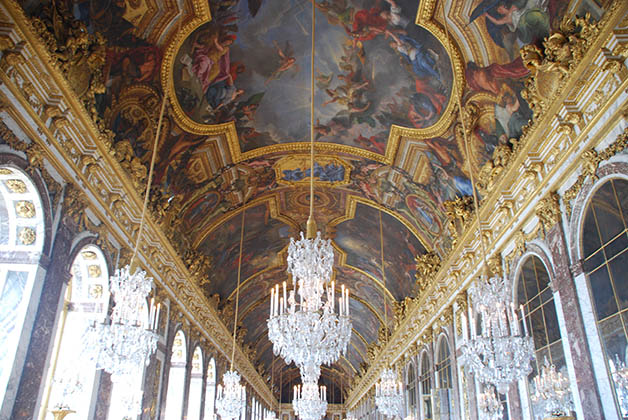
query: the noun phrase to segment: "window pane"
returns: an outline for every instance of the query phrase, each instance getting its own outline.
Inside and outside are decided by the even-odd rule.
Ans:
[[[614,316],[600,322],[599,327],[601,337],[606,349],[607,356],[612,359],[614,359],[615,354],[620,356],[624,354],[626,344],[626,340],[619,314]]]
[[[609,243],[609,244],[605,246],[604,251],[607,259],[611,260],[614,256],[628,248],[628,237],[625,232],[623,232]]]
[[[595,217],[591,208],[588,208],[584,223],[582,236],[583,248],[583,254],[586,259],[593,253],[601,247],[601,244],[599,235],[595,221]]]
[[[599,231],[602,239],[602,243],[606,243],[619,234],[624,228],[623,223],[613,189],[611,183],[606,183],[597,191],[591,204],[593,208]]]
[[[550,344],[555,342],[561,338],[555,307],[552,301],[545,305],[543,309],[546,327],[547,329],[548,341]]]
[[[532,333],[533,338],[534,342],[534,347],[538,349],[546,345],[547,345],[547,341],[543,315],[542,309],[539,308],[530,314]]]
[[[614,185],[616,194],[619,201],[620,208],[621,208],[624,221],[628,220],[628,182],[624,180],[620,179],[616,179],[611,181]]]
[[[622,283],[622,279],[626,274],[626,269],[628,266],[628,252],[624,252],[617,257],[609,262],[610,270],[613,277],[613,282],[615,286],[615,291],[617,302],[620,306],[620,310],[625,310],[628,306],[628,287],[621,287]]]
[[[593,292],[597,316],[598,319],[604,319],[618,311],[617,307],[608,273],[606,266],[604,266],[594,272],[589,274],[589,278],[591,289]]]

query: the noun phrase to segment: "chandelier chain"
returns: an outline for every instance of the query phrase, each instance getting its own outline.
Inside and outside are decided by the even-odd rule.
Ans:
[[[485,244],[482,235],[481,219],[479,213],[479,202],[477,196],[475,178],[471,161],[472,157],[470,151],[466,123],[462,106],[462,91],[459,92],[459,87],[456,79],[454,76],[452,88],[454,96],[457,98],[457,104],[460,121],[462,126],[465,149],[469,174],[472,190],[472,195],[475,209],[475,213],[478,226],[478,231],[484,265],[488,271],[487,254],[486,246]],[[441,8],[447,41],[446,49],[450,57],[454,57],[453,52],[451,49],[451,40],[448,28],[448,21],[443,4],[441,2]],[[455,73],[454,62],[455,61],[451,60],[452,72]]]
[[[312,20],[311,18],[312,26],[311,49],[311,69],[310,86],[311,90],[310,101],[310,203],[308,223],[308,228],[313,218],[314,186],[314,107],[314,72],[315,50],[315,9],[314,2],[312,2]]]
[[[236,298],[235,310],[233,331],[232,344],[232,352],[231,357],[230,370],[233,370],[234,360],[235,355],[236,337],[238,315],[239,303],[239,296],[241,276],[241,267],[242,255],[244,232],[244,227],[246,207],[242,210],[241,225],[240,240],[239,249],[238,268],[237,275]]]
[[[132,256],[128,267],[132,267],[135,258],[139,247],[145,223],[145,216],[148,204],[152,180],[154,173],[154,169],[161,130],[166,105],[168,98],[168,92],[166,91],[163,98],[158,121],[153,147],[149,171],[144,198],[138,233]]]
[[[380,255],[381,261],[382,281],[385,290],[386,288],[386,281],[384,259],[383,232],[382,215],[381,208],[379,211],[379,222],[380,244]],[[387,309],[386,294],[384,289],[383,298],[384,308],[384,332],[385,342],[388,343],[388,332],[387,313]]]

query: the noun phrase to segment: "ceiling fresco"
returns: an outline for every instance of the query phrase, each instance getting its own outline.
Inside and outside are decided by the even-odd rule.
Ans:
[[[416,1],[377,2],[362,0],[317,3],[320,14],[317,24],[315,127],[317,140],[361,148],[384,155],[392,124],[419,129],[433,126],[444,113],[451,95],[452,77],[451,63],[443,45],[426,29],[414,25],[417,8]],[[172,73],[173,91],[185,118],[202,125],[234,122],[238,134],[240,149],[245,153],[254,149],[281,143],[309,141],[309,104],[311,24],[311,3],[305,0],[295,0],[288,2],[267,2],[253,11],[247,2],[241,1],[229,8],[214,6],[211,22],[201,25],[189,34],[175,55]]]
[[[337,225],[334,241],[338,247],[346,252],[346,264],[364,272],[372,278],[385,285],[396,300],[401,300],[405,297],[414,295],[415,272],[416,266],[415,257],[426,252],[425,248],[413,234],[400,222],[395,218],[384,212],[381,216],[384,229],[382,234],[384,253],[385,280],[382,279],[381,264],[379,217],[379,210],[361,203],[356,205],[353,218]]]
[[[557,27],[563,16],[590,12],[598,19],[606,4],[598,0],[578,0],[571,5],[565,0],[268,0],[118,0],[112,3],[93,0],[21,0],[26,14],[41,20],[61,45],[66,45],[63,28],[80,24],[103,45],[102,87],[88,107],[100,129],[111,134],[111,151],[140,192],[145,187],[161,102],[168,102],[158,143],[151,204],[159,222],[180,254],[207,257],[212,266],[199,284],[210,303],[216,303],[226,325],[233,324],[241,214],[246,211],[239,310],[241,327],[247,330],[242,344],[251,348],[252,361],[267,375],[274,360],[266,329],[270,286],[287,279],[284,254],[290,239],[304,227],[308,212],[310,176],[315,180],[315,214],[319,228],[336,248],[335,279],[350,288],[354,331],[346,357],[323,370],[321,381],[337,394],[368,366],[381,341],[384,318],[394,330],[401,301],[417,294],[414,257],[429,251],[444,257],[453,244],[444,203],[473,193],[469,173],[477,174],[496,147],[520,136],[532,113],[521,92],[529,73],[518,53],[523,45],[539,42]],[[309,132],[311,4],[316,5],[315,112],[316,157],[314,170],[309,169]],[[295,367],[275,362],[275,382],[282,371],[284,394],[298,372]],[[379,213],[384,225],[385,288],[380,270]],[[466,151],[457,105],[461,105],[468,125],[469,157]]]

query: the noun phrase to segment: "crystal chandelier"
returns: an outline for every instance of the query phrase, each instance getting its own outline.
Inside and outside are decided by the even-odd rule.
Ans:
[[[308,381],[301,385],[294,386],[292,403],[295,414],[302,420],[319,420],[325,415],[327,408],[326,386],[318,386],[316,382],[312,381]]]
[[[522,333],[513,305],[508,305],[506,299],[509,294],[503,279],[495,276],[488,281],[483,277],[470,288],[469,292],[473,305],[480,311],[482,327],[481,335],[477,335],[475,325],[472,321],[472,337],[462,345],[462,362],[476,377],[480,383],[494,385],[499,393],[506,394],[511,383],[527,376],[531,371],[530,361],[534,358],[534,349],[532,339],[528,335],[524,314],[523,307],[520,308],[524,329]]]
[[[485,387],[483,392],[479,394],[478,399],[478,407],[480,412],[480,416],[481,420],[501,420],[503,417],[503,406],[497,397],[495,389],[491,384]]]
[[[310,123],[311,127],[310,148],[310,212],[307,224],[307,234],[296,241],[292,237],[288,248],[287,271],[292,275],[292,287],[288,294],[286,282],[283,282],[283,297],[280,297],[279,284],[271,290],[270,315],[267,322],[269,339],[273,344],[274,355],[280,355],[288,364],[293,362],[299,367],[303,383],[316,383],[320,375],[320,365],[334,363],[346,350],[351,334],[351,322],[349,316],[349,290],[342,286],[337,309],[335,303],[335,284],[331,279],[334,256],[330,240],[323,240],[318,232],[314,234],[316,227],[313,215],[314,189],[314,49],[315,25],[315,6],[313,2],[312,7],[312,41]]]
[[[222,420],[232,420],[240,417],[246,402],[245,387],[240,384],[240,375],[233,368],[235,353],[237,324],[238,319],[239,299],[239,295],[241,276],[242,253],[244,234],[244,225],[246,209],[242,210],[239,251],[236,292],[236,304],[234,318],[232,344],[231,365],[229,370],[223,374],[223,385],[218,384],[216,400],[216,411]]]
[[[567,416],[573,409],[573,405],[571,397],[569,380],[561,373],[556,371],[554,364],[550,364],[546,357],[540,374],[534,377],[533,382],[533,391],[531,397],[532,402],[545,414],[546,418]]]
[[[271,315],[268,321],[268,334],[273,346],[274,352],[279,355],[288,363],[293,362],[299,367],[303,381],[317,381],[320,374],[320,364],[330,364],[336,361],[340,355],[345,353],[351,333],[351,322],[349,316],[349,291],[343,285],[338,302],[338,313],[335,312],[334,285],[332,281],[326,291],[327,301],[323,304],[320,294],[314,292],[320,289],[300,286],[303,282],[293,274],[293,289],[287,295],[286,282],[283,283],[283,297],[279,298],[280,293],[279,284],[271,291]],[[295,298],[295,288],[300,297],[298,304]]]
[[[612,377],[615,387],[622,412],[623,417],[624,416],[628,415],[628,367],[626,367],[625,363],[620,360],[618,355],[615,353],[615,362],[612,370]]]
[[[110,277],[110,289],[113,296],[114,304],[109,323],[96,323],[88,328],[84,340],[88,354],[92,354],[97,369],[103,369],[114,377],[123,376],[135,376],[149,361],[150,357],[156,350],[158,335],[155,331],[159,320],[160,305],[155,306],[153,298],[150,303],[148,326],[144,326],[144,307],[147,297],[153,286],[153,281],[151,277],[146,276],[146,272],[138,269],[132,275],[128,265],[115,271],[115,275]]]
[[[375,400],[377,408],[380,412],[386,416],[393,417],[400,417],[403,409],[403,386],[401,382],[397,380],[397,375],[391,368],[387,368],[382,371],[379,382],[376,385],[376,393]],[[386,287],[386,281],[384,259],[383,236],[383,228],[381,210],[379,212],[380,250],[380,257],[381,271],[383,280],[384,288]],[[383,307],[384,313],[384,329],[387,343],[388,328],[387,317],[386,299],[384,293],[384,303]]]
[[[276,413],[274,411],[267,409],[266,408],[264,416],[264,420],[278,420]]]
[[[381,375],[379,383],[376,384],[376,390],[375,399],[378,410],[387,417],[396,417],[401,415],[403,408],[403,386],[401,382],[397,380],[397,374],[390,368],[385,368]]]
[[[241,413],[245,406],[246,400],[245,390],[244,386],[240,384],[240,375],[235,371],[231,370],[223,373],[223,385],[219,384],[217,388],[216,407],[217,412],[223,420],[239,418]]]

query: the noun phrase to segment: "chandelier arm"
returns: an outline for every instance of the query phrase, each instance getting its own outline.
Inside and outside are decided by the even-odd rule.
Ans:
[[[241,229],[239,249],[238,268],[237,276],[236,299],[235,313],[234,318],[233,335],[232,348],[230,370],[233,371],[234,359],[235,355],[236,337],[238,315],[239,303],[239,292],[241,276],[241,271],[242,251],[243,247],[244,227],[246,207],[242,210],[241,225]]]
[[[471,162],[471,156],[465,119],[462,107],[462,91],[460,91],[460,95],[458,95],[459,86],[455,77],[453,77],[453,93],[456,98],[460,121],[462,126],[464,142],[469,174],[472,188],[472,193],[475,210],[476,218],[478,225],[478,230],[485,269],[488,270],[487,255],[487,250],[482,235],[481,222],[479,212],[479,202],[475,186],[476,185]],[[441,8],[447,41],[447,51],[450,57],[453,57],[453,53],[451,50],[451,40],[448,28],[448,20],[444,8],[444,4],[441,3]],[[455,74],[454,61],[451,59],[452,74]]]

